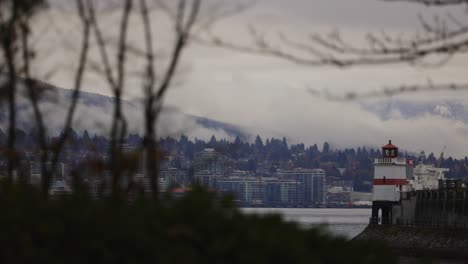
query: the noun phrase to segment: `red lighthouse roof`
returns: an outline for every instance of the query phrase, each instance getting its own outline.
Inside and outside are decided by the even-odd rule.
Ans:
[[[391,140],[388,141],[390,142],[386,145],[382,147],[382,151],[384,159],[385,158],[394,158],[398,157],[398,148],[394,145],[392,144]]]
[[[383,148],[388,149],[394,149],[398,147],[394,145],[393,145],[390,139],[389,142],[387,145],[383,146]]]

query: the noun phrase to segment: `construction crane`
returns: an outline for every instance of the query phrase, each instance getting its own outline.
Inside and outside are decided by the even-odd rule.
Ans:
[[[444,152],[446,148],[446,146],[444,146],[443,149],[440,154],[437,166],[439,168],[441,168],[443,159],[444,157]]]

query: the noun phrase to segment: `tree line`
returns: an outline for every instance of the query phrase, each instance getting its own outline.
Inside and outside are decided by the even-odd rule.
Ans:
[[[298,168],[321,168],[325,170],[329,179],[352,181],[356,190],[361,191],[370,191],[373,177],[373,163],[374,159],[381,157],[381,149],[363,146],[352,148],[332,148],[328,141],[320,145],[315,144],[307,146],[303,143],[290,144],[286,138],[267,138],[263,140],[259,134],[253,141],[242,140],[238,137],[232,140],[226,139],[217,139],[214,135],[207,141],[198,138],[190,139],[182,134],[179,138],[165,137],[159,139],[159,158],[161,163],[174,168],[189,170],[190,164],[193,160],[196,153],[208,148],[213,148],[226,158],[226,171],[239,170],[247,171],[253,174],[272,174],[279,170],[284,170]],[[107,137],[96,135],[91,135],[85,130],[82,134],[70,129],[65,149],[75,153],[87,153],[88,159],[94,159],[96,152],[105,156],[111,143]],[[451,157],[445,157],[432,153],[424,156],[411,152],[402,152],[402,155],[415,161],[415,165],[421,162],[451,169],[446,173],[446,177],[467,180],[468,178],[468,157],[459,159]],[[39,153],[40,147],[35,140],[35,131],[26,132],[17,130],[17,146],[19,150]],[[127,148],[137,150],[145,138],[137,134],[131,134],[122,141]],[[0,130],[0,145],[7,141],[6,133]],[[60,137],[49,138],[50,145]]]

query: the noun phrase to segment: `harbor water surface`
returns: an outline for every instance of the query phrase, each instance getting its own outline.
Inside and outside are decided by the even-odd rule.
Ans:
[[[242,210],[246,213],[269,214],[279,214],[283,216],[285,220],[297,222],[305,227],[309,227],[318,225],[322,225],[330,231],[335,234],[344,236],[350,239],[362,232],[368,224],[371,213],[371,209],[365,208],[357,208],[353,209],[341,208],[243,208]]]

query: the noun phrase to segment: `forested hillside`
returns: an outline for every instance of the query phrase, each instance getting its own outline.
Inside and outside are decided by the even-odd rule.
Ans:
[[[326,170],[328,181],[339,180],[353,181],[355,191],[370,191],[373,174],[373,160],[381,156],[380,149],[361,147],[343,149],[331,147],[329,143],[325,142],[319,146],[315,144],[307,147],[304,143],[296,144],[288,144],[287,139],[267,138],[263,140],[260,135],[252,142],[242,141],[239,137],[232,141],[224,139],[217,139],[213,136],[208,142],[196,138],[192,140],[183,135],[179,138],[166,137],[160,139],[159,146],[163,153],[162,157],[163,161],[162,166],[190,170],[194,154],[206,148],[212,148],[224,155],[226,159],[225,173],[228,174],[236,170],[246,171],[259,176],[267,176],[274,173],[280,169],[307,168],[321,168]],[[74,153],[82,153],[82,157],[94,158],[96,153],[105,154],[109,141],[104,137],[96,135],[91,135],[86,131],[81,135],[71,130],[67,149]],[[447,176],[453,178],[468,179],[468,158],[460,159],[455,159],[451,157],[441,158],[439,154],[431,153],[425,157],[424,162],[451,169]],[[26,132],[18,130],[17,145],[19,149],[33,153],[39,148],[36,144],[34,131]],[[143,139],[138,135],[133,134],[128,136],[126,140],[128,148],[137,148]],[[401,154],[416,160],[415,165],[423,160],[421,156],[403,152]],[[0,130],[0,144],[6,141],[5,133]],[[54,138],[48,139],[53,142]]]

